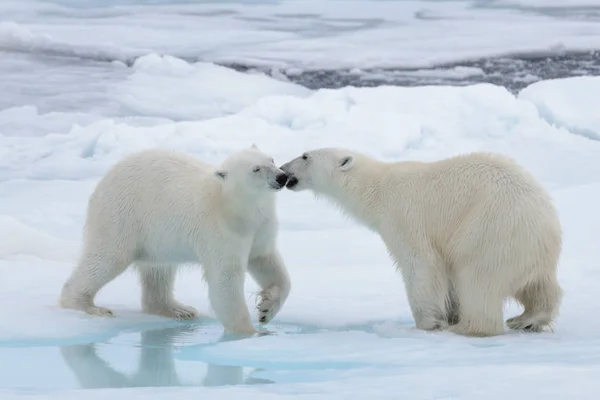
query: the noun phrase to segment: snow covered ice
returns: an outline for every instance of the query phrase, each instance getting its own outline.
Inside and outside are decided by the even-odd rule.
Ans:
[[[281,398],[338,399],[596,399],[600,384],[599,258],[600,204],[600,77],[585,76],[533,82],[516,94],[498,85],[438,86],[310,89],[273,74],[269,76],[254,70],[239,73],[214,61],[297,72],[351,67],[360,76],[367,67],[430,67],[442,62],[515,54],[600,49],[600,3],[592,0],[548,1],[524,0],[470,1],[273,1],[205,2],[180,1],[5,0],[0,3],[0,309],[0,399],[277,399]],[[97,304],[115,310],[116,318],[100,318],[56,307],[60,289],[77,260],[88,197],[104,171],[127,154],[156,146],[179,150],[216,163],[233,151],[255,143],[280,164],[310,148],[333,145],[357,149],[387,160],[434,160],[469,151],[488,150],[511,155],[537,176],[555,198],[564,231],[564,248],[558,274],[566,295],[553,333],[525,334],[508,331],[504,336],[482,339],[416,331],[399,274],[394,269],[379,238],[308,194],[283,191],[279,195],[280,246],[294,284],[288,302],[268,328],[276,334],[237,341],[222,340],[222,328],[214,318],[182,323],[141,313],[138,278],[130,271],[109,284],[97,297]],[[183,270],[176,283],[176,298],[209,313],[207,291],[199,270]],[[414,71],[416,77],[436,74],[458,80],[482,73],[476,68],[456,67]],[[251,310],[257,285],[249,278],[245,290]],[[521,312],[515,303],[506,304],[506,318]]]

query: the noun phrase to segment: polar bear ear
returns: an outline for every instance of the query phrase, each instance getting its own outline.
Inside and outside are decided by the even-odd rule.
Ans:
[[[341,170],[348,170],[352,166],[354,161],[354,157],[350,155],[349,155],[341,158],[339,162],[339,166]]]
[[[253,149],[259,150],[258,149],[258,148],[256,144],[254,142],[251,147]]]
[[[222,170],[217,170],[214,172],[214,176],[219,180],[224,181],[227,177],[227,172]]]

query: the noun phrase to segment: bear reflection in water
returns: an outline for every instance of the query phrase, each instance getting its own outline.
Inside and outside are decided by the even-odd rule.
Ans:
[[[139,346],[141,353],[138,360],[136,371],[131,374],[124,373],[115,368],[98,355],[96,343],[77,345],[61,346],[61,353],[65,362],[72,371],[83,389],[141,387],[200,386],[248,385],[255,384],[267,384],[275,382],[269,380],[244,376],[244,367],[240,366],[207,364],[204,379],[200,375],[197,382],[182,379],[178,374],[173,357],[177,341],[197,330],[198,326],[180,326],[151,330],[141,332],[141,342]]]

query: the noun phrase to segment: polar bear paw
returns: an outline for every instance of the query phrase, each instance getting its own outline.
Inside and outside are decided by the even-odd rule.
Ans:
[[[281,298],[279,288],[276,286],[272,286],[260,292],[257,297],[258,303],[256,309],[257,309],[259,322],[265,324],[271,321],[275,315],[279,312],[281,305]]]
[[[417,321],[416,325],[417,329],[428,331],[438,331],[447,329],[449,327],[449,323],[444,319],[438,318],[428,317],[430,318],[424,318]]]
[[[195,319],[201,316],[201,313],[193,307],[182,304],[178,302],[173,301],[165,305],[158,306],[146,307],[144,311],[148,313],[162,316],[179,320],[188,320]]]
[[[520,315],[515,317],[507,319],[506,323],[509,328],[513,330],[519,330],[531,332],[542,332],[545,326],[534,318],[526,315]]]
[[[93,316],[110,317],[114,316],[114,313],[109,309],[102,307],[96,306],[90,296],[73,296],[68,293],[63,293],[59,301],[60,307],[73,310],[81,311]]]
[[[95,306],[89,306],[84,308],[84,311],[88,314],[97,316],[108,317],[113,317],[114,313],[109,309],[103,307]]]

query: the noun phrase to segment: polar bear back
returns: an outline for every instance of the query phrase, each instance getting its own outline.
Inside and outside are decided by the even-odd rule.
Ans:
[[[220,242],[221,231],[219,227],[221,211],[219,207],[221,199],[220,186],[213,176],[214,167],[193,157],[164,150],[148,150],[128,157],[116,164],[98,184],[95,191],[90,198],[85,234],[94,236],[93,241],[101,237],[110,242],[120,241],[130,246],[130,240],[135,240],[138,248],[138,260],[150,259],[155,262],[185,262],[196,260],[198,243]]]
[[[505,257],[507,249],[518,258],[519,264],[527,264],[527,255],[532,254],[532,263],[544,252],[556,253],[561,249],[561,227],[554,207],[548,194],[530,174],[512,160],[496,154],[482,153],[471,153],[431,163],[403,162],[391,164],[388,172],[381,181],[382,193],[380,211],[392,218],[387,229],[394,229],[393,224],[403,232],[411,235],[410,240],[414,246],[418,240],[427,240],[450,262],[465,263],[475,248],[487,248],[491,256]]]

